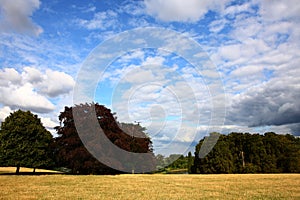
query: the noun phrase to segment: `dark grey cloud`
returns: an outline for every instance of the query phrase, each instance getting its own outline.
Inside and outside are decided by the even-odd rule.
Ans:
[[[287,126],[291,129],[293,135],[300,136],[300,123],[295,123],[297,124],[291,124]]]
[[[292,132],[299,134],[300,129],[298,124],[300,123],[300,83],[297,77],[275,78],[264,84],[255,87],[250,89],[244,93],[237,95],[233,98],[232,104],[228,112],[227,123],[232,124],[236,124],[245,125],[250,127],[267,126],[277,126],[286,125],[290,128]]]

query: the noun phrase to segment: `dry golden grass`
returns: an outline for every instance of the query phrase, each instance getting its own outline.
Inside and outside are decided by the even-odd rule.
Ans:
[[[0,176],[0,199],[120,199],[124,200],[145,199],[238,199],[300,199],[300,174],[274,174],[250,175],[245,175],[129,175],[107,176],[84,176],[62,175],[30,176]]]
[[[16,167],[0,167],[0,174],[5,173],[15,173],[16,171]],[[51,170],[41,169],[36,169],[35,173],[36,172],[51,173],[59,173],[61,172]],[[20,172],[33,172],[33,169],[31,168],[21,167],[20,170]]]

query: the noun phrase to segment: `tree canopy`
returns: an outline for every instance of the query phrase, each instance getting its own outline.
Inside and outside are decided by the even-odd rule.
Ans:
[[[48,167],[53,165],[52,154],[50,149],[50,145],[52,141],[52,136],[50,132],[45,129],[37,115],[32,114],[30,111],[24,111],[18,110],[8,116],[1,125],[0,136],[0,158],[2,166],[16,166],[17,168],[16,173],[19,173],[20,166],[27,167],[37,168],[38,167]]]
[[[137,153],[151,153],[148,162],[144,165],[151,165],[155,166],[155,158],[152,152],[152,143],[150,139],[143,131],[144,129],[138,125],[119,123],[117,123],[115,118],[111,111],[102,105],[96,104],[81,104],[73,107],[65,107],[64,111],[60,113],[59,118],[61,125],[56,128],[58,136],[55,140],[55,153],[58,165],[62,167],[70,168],[72,173],[83,174],[111,174],[122,173],[122,172],[111,168],[105,165],[94,158],[84,145],[79,135],[75,125],[74,116],[75,115],[80,118],[78,124],[84,127],[86,131],[85,137],[87,144],[91,146],[98,151],[105,151],[108,157],[111,150],[109,147],[103,146],[96,141],[99,137],[96,137],[100,134],[94,131],[86,121],[91,119],[92,108],[96,114],[97,120],[104,133],[111,143],[126,151]],[[125,164],[116,159],[112,159],[111,162],[115,162],[116,165],[123,165]]]
[[[206,174],[217,173],[300,173],[300,138],[297,138],[291,135],[281,135],[269,132],[262,135],[258,134],[240,133],[232,133],[228,135],[220,135],[218,142],[207,156],[203,158],[199,158],[199,152],[204,139],[200,140],[199,144],[195,147],[195,157],[194,164],[191,169],[193,173],[202,173]]]
[[[191,173],[190,170],[193,163],[194,157],[193,157],[191,152],[189,152],[187,156],[186,156],[179,154],[170,154],[170,155],[166,157],[160,154],[156,155],[157,165],[157,170],[158,172],[171,173]]]

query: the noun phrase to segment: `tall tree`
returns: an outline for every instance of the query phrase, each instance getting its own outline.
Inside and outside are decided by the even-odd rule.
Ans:
[[[188,173],[191,174],[192,172],[192,168],[193,160],[192,153],[190,152],[188,152]]]
[[[75,114],[79,120],[78,125],[84,128],[86,133],[85,138],[86,142],[98,152],[105,152],[112,163],[120,169],[125,163],[111,157],[110,156],[111,149],[107,146],[102,146],[97,140],[100,133],[95,131],[87,122],[92,119],[94,112],[96,115],[97,123],[99,124],[105,135],[114,145],[128,152],[141,153],[150,153],[149,159],[145,165],[151,165],[156,166],[154,162],[155,158],[152,152],[152,143],[149,137],[141,131],[143,129],[138,125],[118,124],[115,119],[116,119],[109,109],[108,109],[102,105],[96,104],[82,104],[72,107],[65,107],[65,110],[58,116],[61,123],[60,127],[56,127],[58,136],[55,141],[55,149],[58,165],[71,169],[72,173],[87,174],[93,173],[94,174],[111,174],[122,173],[107,166],[100,162],[90,154],[90,153],[85,147],[76,129],[74,119]],[[128,158],[127,165],[134,165]],[[124,127],[125,132],[120,127]]]
[[[16,166],[16,173],[18,174],[21,166],[26,167],[33,167],[34,169],[38,167],[48,167],[53,164],[52,155],[50,149],[50,145],[52,141],[52,136],[49,131],[44,128],[40,120],[37,115],[33,115],[30,111],[24,111],[18,110],[7,117],[1,125],[0,140],[0,154],[3,165],[8,166]]]
[[[192,167],[192,173],[296,173],[300,173],[300,139],[290,135],[280,135],[273,133],[266,133],[263,135],[253,134],[232,133],[228,135],[221,135],[217,143],[209,154],[205,157],[200,159],[198,155],[204,140],[203,138],[196,147],[194,164]]]

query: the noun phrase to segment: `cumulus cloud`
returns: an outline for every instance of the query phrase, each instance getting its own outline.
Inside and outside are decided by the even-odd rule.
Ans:
[[[13,109],[19,108],[23,109],[27,109],[31,110],[35,112],[42,113],[49,112],[55,109],[54,105],[45,97],[37,93],[34,89],[31,84],[27,83],[23,84],[25,85],[15,86],[17,85],[12,85],[8,87],[2,87],[0,88],[1,92],[0,99],[1,99],[1,103],[10,107]]]
[[[4,120],[9,114],[13,112],[10,108],[11,107],[5,106],[1,108],[0,109],[0,122],[4,121]]]
[[[30,67],[25,67],[23,72],[22,73],[22,77],[27,81],[31,83],[38,83],[42,81],[43,80],[42,76],[43,76],[41,72],[37,69]]]
[[[40,8],[40,0],[13,0],[15,1],[7,0],[0,0],[0,14],[3,16],[0,16],[0,31],[4,32],[9,31],[14,31],[22,33],[27,33],[32,34],[37,36],[43,32],[43,29],[32,21],[31,17],[34,11]]]
[[[0,70],[0,75],[1,79],[0,84],[0,103],[3,105],[8,107],[13,110],[18,108],[32,111],[38,113],[45,113],[53,111],[55,109],[55,105],[50,101],[49,97],[57,97],[61,95],[69,93],[73,88],[74,84],[74,80],[68,75],[62,72],[47,70],[44,75],[41,71],[31,67],[25,67],[22,73],[20,73],[14,69],[10,68],[5,68],[2,70]]]
[[[56,97],[63,94],[69,93],[73,88],[75,84],[75,83],[72,77],[63,72],[54,71],[49,69],[50,70],[46,70],[46,72],[44,76],[43,77],[43,81],[39,84],[41,92],[45,93],[46,94],[50,97]]]
[[[191,22],[196,22],[202,18],[203,18],[206,13],[210,10],[224,9],[224,5],[229,1],[223,1],[221,2],[213,0],[191,0],[187,1],[181,0],[144,0],[146,12],[151,15],[160,20],[164,21],[168,21]]]
[[[53,130],[54,128],[54,127],[58,126],[58,123],[52,120],[51,118],[47,117],[41,117],[41,121],[44,127],[48,129],[49,130]]]
[[[20,75],[15,69],[11,68],[6,68],[2,70],[0,74],[0,86],[9,86],[11,84],[19,84],[21,83],[21,79],[22,79]]]

